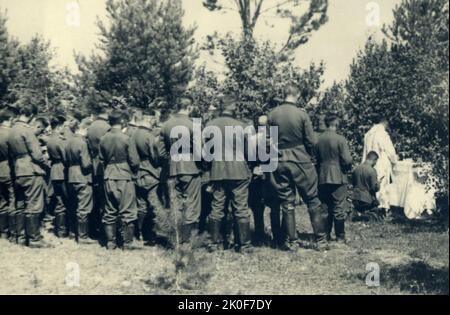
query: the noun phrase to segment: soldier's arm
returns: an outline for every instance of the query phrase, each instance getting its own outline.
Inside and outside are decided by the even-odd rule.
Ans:
[[[29,154],[34,162],[42,167],[47,167],[47,162],[44,157],[41,150],[38,139],[36,137],[32,132],[28,132],[23,138]]]
[[[166,147],[166,143],[164,135],[164,128],[162,128],[160,134],[157,138],[156,140],[159,153],[159,157],[163,160],[169,160],[170,156],[169,157],[169,153]]]
[[[132,171],[132,172],[137,173],[137,172],[139,168],[140,160],[135,143],[135,142],[128,138],[128,144],[127,148],[128,158],[128,162]]]
[[[379,185],[377,173],[375,169],[371,172],[370,177],[371,193],[375,193],[379,191],[380,189],[380,185]]]
[[[86,142],[82,142],[80,150],[80,154],[81,168],[86,171],[89,171],[92,167],[92,161],[89,153],[89,149],[87,144]]]
[[[308,114],[305,113],[304,122],[304,145],[307,151],[314,160],[316,158],[315,145],[315,137],[313,128],[311,120],[308,115]]]
[[[351,155],[349,146],[346,140],[344,138],[340,146],[340,150],[339,155],[340,153],[340,158],[341,164],[345,172],[350,171],[353,160],[353,159]]]

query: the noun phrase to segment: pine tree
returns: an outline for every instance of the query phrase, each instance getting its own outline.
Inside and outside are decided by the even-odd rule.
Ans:
[[[9,86],[14,79],[17,69],[15,62],[15,54],[17,47],[17,42],[9,37],[8,31],[6,25],[7,20],[6,13],[0,12],[0,105],[3,106],[2,104],[8,101],[7,97],[9,90]]]
[[[79,71],[78,82],[82,79],[93,83],[94,91],[85,85],[80,93],[85,102],[94,103],[93,98],[111,105],[114,99],[119,98],[129,106],[144,107],[154,106],[156,100],[161,98],[166,101],[157,104],[166,104],[170,107],[175,105],[177,98],[186,88],[193,75],[194,61],[197,55],[193,37],[195,29],[191,28],[186,29],[181,21],[184,14],[180,0],[159,1],[155,0],[139,0],[135,1],[119,0],[108,0],[106,4],[109,22],[107,27],[103,22],[98,22],[101,36],[99,48],[102,52],[88,59],[78,56]]]

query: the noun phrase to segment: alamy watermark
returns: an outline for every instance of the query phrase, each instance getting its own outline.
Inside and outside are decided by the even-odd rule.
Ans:
[[[278,126],[259,126],[257,131],[254,126],[225,126],[223,130],[216,126],[207,126],[202,129],[202,119],[193,119],[193,123],[192,136],[190,128],[183,126],[176,126],[172,128],[170,135],[171,139],[178,139],[171,145],[170,154],[172,160],[177,162],[184,161],[193,161],[198,162],[203,160],[207,162],[218,161],[238,161],[261,162],[261,172],[271,172],[275,171],[278,165]]]

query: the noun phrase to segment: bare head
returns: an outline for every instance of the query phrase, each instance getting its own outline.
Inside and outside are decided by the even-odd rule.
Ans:
[[[367,154],[366,159],[366,163],[373,167],[375,166],[379,158],[379,156],[375,151],[371,151]]]

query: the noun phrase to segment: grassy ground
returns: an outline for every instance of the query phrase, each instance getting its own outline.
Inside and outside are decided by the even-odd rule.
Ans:
[[[333,245],[330,251],[323,253],[303,248],[293,253],[282,252],[266,247],[257,249],[253,254],[241,255],[230,250],[211,254],[201,249],[193,251],[167,250],[161,247],[147,247],[142,250],[128,251],[108,251],[96,245],[80,246],[69,240],[59,240],[49,234],[44,235],[54,244],[56,248],[38,250],[16,246],[0,240],[0,294],[220,294],[448,294],[449,239],[447,226],[440,226],[428,221],[412,222],[399,221],[386,223],[348,223],[349,245]],[[366,265],[372,262],[380,266],[380,287],[370,287],[366,286]],[[310,233],[311,229],[305,209],[300,208],[297,215],[299,232]],[[70,263],[78,263],[80,274],[80,286],[68,286],[66,280],[71,280]]]

